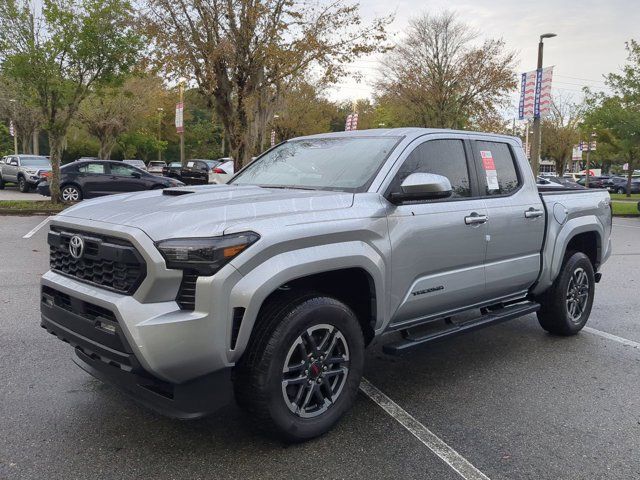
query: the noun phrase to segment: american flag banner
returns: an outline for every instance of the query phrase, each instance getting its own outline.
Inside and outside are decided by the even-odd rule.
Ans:
[[[351,130],[357,130],[358,124],[358,113],[353,113],[351,121]]]
[[[11,137],[14,137],[15,135],[15,128],[13,122],[14,121],[10,121],[9,128],[9,133]]]
[[[535,113],[536,93],[536,83],[537,71],[532,71],[521,74],[521,92],[519,106],[519,119],[521,120],[533,118]]]
[[[551,113],[551,107],[552,101],[551,92],[552,88],[553,66],[541,69],[538,75],[539,81],[539,88],[535,89],[540,92],[536,98],[535,113],[538,118],[548,117]]]
[[[270,141],[271,147],[274,147],[275,145],[275,138],[276,134],[275,130],[272,130],[271,133],[270,137]]]
[[[351,129],[352,118],[353,116],[354,115],[350,114],[346,117],[345,127],[345,131],[350,131]]]

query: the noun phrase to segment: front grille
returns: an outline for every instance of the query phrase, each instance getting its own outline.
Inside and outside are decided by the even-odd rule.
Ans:
[[[52,228],[48,236],[48,241],[50,248],[50,268],[54,271],[77,279],[84,282],[94,284],[119,293],[130,294],[134,293],[146,276],[146,264],[133,245],[127,240],[90,233],[56,228]],[[76,259],[70,253],[70,240],[76,235],[80,236],[84,242],[84,251],[80,258]]]
[[[196,287],[198,276],[196,272],[188,270],[183,271],[183,277],[181,282],[176,301],[182,310],[189,310],[193,311],[195,308],[195,303]]]

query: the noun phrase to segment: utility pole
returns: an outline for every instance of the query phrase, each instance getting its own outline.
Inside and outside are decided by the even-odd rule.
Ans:
[[[529,124],[528,119],[525,124],[525,156],[527,156],[530,160],[529,143]]]
[[[533,124],[533,141],[531,151],[531,165],[534,175],[537,176],[539,171],[539,165],[541,145],[541,120],[539,114],[538,116],[534,115]],[[538,47],[537,70],[537,78],[540,79],[540,73],[543,63],[543,40],[546,38],[551,38],[557,35],[553,33],[547,33],[540,36]]]
[[[184,84],[186,83],[186,79],[182,76],[179,80],[179,102],[182,109],[182,125],[179,130],[180,144],[180,160],[182,167],[186,167],[185,153],[184,140],[184,99]]]
[[[18,140],[17,136],[18,136],[17,128],[15,120],[16,114],[15,115],[16,109],[16,100],[14,99],[10,99],[9,102],[11,103],[12,107],[12,116],[13,118],[11,122],[13,134],[14,144],[14,154],[18,156]]]
[[[160,145],[161,139],[161,130],[162,120],[163,110],[162,106],[157,108],[158,114],[158,161],[162,161],[162,150]]]
[[[586,167],[585,170],[585,188],[589,188],[590,166],[590,153],[592,149],[592,139],[596,137],[596,133],[592,132],[588,138],[587,147]]]

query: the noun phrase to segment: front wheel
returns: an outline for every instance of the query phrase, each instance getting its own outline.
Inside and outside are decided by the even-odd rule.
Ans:
[[[576,252],[566,256],[561,272],[554,283],[540,298],[541,308],[537,314],[540,325],[550,333],[558,335],[568,336],[577,334],[585,325],[591,312],[595,289],[595,279],[593,267],[590,260],[584,253]]]
[[[18,178],[18,187],[20,192],[24,193],[28,193],[30,189],[30,185],[29,184],[24,177],[22,177],[22,176]]]
[[[235,387],[237,402],[252,414],[265,431],[275,433],[286,441],[297,442],[311,439],[328,431],[355,402],[364,364],[364,339],[358,320],[350,308],[336,299],[318,294],[299,294],[272,302],[265,307],[242,360],[236,370]]]
[[[625,193],[625,189],[623,188],[618,188],[617,191],[618,194],[623,194]]]

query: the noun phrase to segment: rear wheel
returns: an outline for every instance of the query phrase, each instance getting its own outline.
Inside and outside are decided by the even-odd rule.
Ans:
[[[621,187],[617,189],[617,193],[619,194],[623,194],[625,193],[625,189]]]
[[[350,308],[336,299],[318,294],[297,294],[269,303],[263,310],[263,315],[255,330],[242,360],[238,365],[234,382],[238,403],[252,414],[265,431],[275,433],[285,440],[295,442],[311,439],[328,431],[354,403],[362,374],[364,359],[364,339],[356,316]]]
[[[568,336],[577,334],[585,325],[591,312],[595,289],[595,279],[593,267],[590,260],[584,253],[576,252],[566,256],[561,272],[552,286],[540,297],[541,308],[537,314],[540,325],[546,330],[553,334]]]
[[[64,185],[61,190],[61,197],[63,201],[68,203],[82,201],[82,193],[78,186],[72,185]]]

